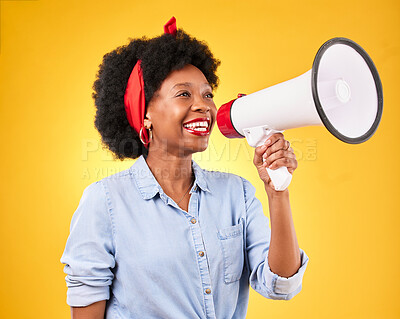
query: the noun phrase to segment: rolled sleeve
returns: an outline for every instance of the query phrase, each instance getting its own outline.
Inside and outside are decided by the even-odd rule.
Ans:
[[[244,189],[246,205],[246,225],[245,229],[246,253],[245,261],[249,271],[249,278],[250,286],[256,291],[265,297],[270,299],[283,300],[288,300],[292,298],[302,290],[302,280],[308,262],[308,258],[304,251],[300,248],[301,261],[301,265],[297,272],[292,276],[288,278],[281,277],[271,271],[268,262],[268,256],[271,234],[268,218],[264,215],[261,202],[255,196],[255,189],[247,179],[242,178]]]
[[[303,275],[307,266],[308,261],[308,257],[302,249],[300,249],[301,261],[301,266],[295,274],[288,278],[282,277],[272,272],[270,269],[268,261],[268,255],[264,266],[264,270],[265,286],[271,287],[269,296],[270,295],[271,299],[281,299],[288,300],[295,296],[299,292],[301,291]]]
[[[111,218],[109,212],[105,189],[101,182],[97,182],[88,186],[84,191],[77,209],[72,218],[70,232],[64,252],[61,258],[61,263],[65,264],[64,271],[67,275],[65,279],[68,288],[67,295],[67,304],[74,307],[86,306],[98,301],[104,300],[108,300],[110,296],[110,287],[114,276],[112,270],[115,265],[115,254],[112,227]]]

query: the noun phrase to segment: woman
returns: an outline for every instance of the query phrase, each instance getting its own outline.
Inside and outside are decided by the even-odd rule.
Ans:
[[[276,192],[264,167],[276,168],[285,165],[292,174],[297,166],[295,155],[282,134],[274,134],[266,145],[256,148],[253,161],[264,184],[269,201],[271,231],[259,201],[255,197],[255,188],[246,180],[236,175],[202,170],[192,159],[192,153],[204,151],[207,147],[210,133],[215,125],[216,111],[212,91],[218,86],[218,78],[215,73],[219,64],[205,44],[176,29],[173,18],[166,26],[164,35],[151,39],[137,39],[105,55],[94,85],[94,97],[97,110],[95,124],[102,137],[102,141],[119,159],[138,158],[131,168],[103,179],[87,187],[71,222],[71,230],[62,259],[68,288],[67,302],[71,307],[73,318],[238,318],[245,318],[248,304],[249,285],[263,296],[273,299],[290,299],[301,290],[302,277],[308,261],[307,256],[298,246],[290,209],[288,191]]]

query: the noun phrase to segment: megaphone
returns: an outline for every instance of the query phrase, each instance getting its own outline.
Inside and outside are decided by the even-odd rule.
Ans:
[[[248,95],[240,95],[235,99],[221,106],[217,114],[217,124],[222,134],[229,138],[246,138],[250,146],[257,147],[263,144],[272,134],[293,128],[316,125],[324,126],[338,139],[347,143],[356,144],[364,142],[374,134],[380,122],[383,109],[383,99],[382,86],[378,72],[372,60],[362,47],[350,39],[340,37],[328,40],[321,46],[316,55],[311,70],[295,78],[264,89]],[[283,191],[289,186],[292,176],[284,166],[275,170],[267,169],[269,175],[277,191]]]

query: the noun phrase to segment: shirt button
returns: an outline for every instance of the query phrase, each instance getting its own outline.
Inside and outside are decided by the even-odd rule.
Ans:
[[[211,291],[210,289],[206,289],[205,291],[208,295],[209,293],[210,295]]]
[[[200,251],[199,254],[200,257],[203,257],[204,256],[204,252],[202,251]]]
[[[195,218],[192,218],[191,221],[192,224],[195,224],[197,222]]]

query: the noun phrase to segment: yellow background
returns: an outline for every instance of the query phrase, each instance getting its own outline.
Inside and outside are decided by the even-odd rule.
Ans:
[[[219,72],[221,83],[214,100],[218,106],[235,97],[238,92],[250,93],[297,76],[310,69],[316,52],[325,41],[336,36],[348,37],[361,45],[371,56],[380,74],[384,91],[384,110],[381,123],[375,135],[365,143],[351,146],[338,140],[322,127],[301,128],[285,131],[285,137],[293,143],[299,164],[290,187],[291,204],[299,242],[310,258],[301,293],[289,302],[267,300],[252,290],[247,318],[399,318],[400,252],[400,211],[397,205],[399,190],[399,118],[400,3],[394,0],[370,1],[297,1],[145,1],[14,0],[1,2],[0,103],[1,173],[1,214],[0,233],[1,253],[0,318],[69,318],[63,269],[59,261],[69,232],[69,224],[84,189],[88,184],[132,165],[133,161],[117,162],[102,148],[93,125],[94,109],[91,93],[91,86],[103,55],[128,41],[128,37],[155,36],[161,34],[163,25],[173,14],[177,19],[178,26],[200,39],[206,40],[214,53],[222,62]],[[268,216],[267,199],[252,163],[253,151],[243,140],[226,140],[217,129],[213,132],[208,151],[194,157],[202,167],[239,174],[252,182]]]

